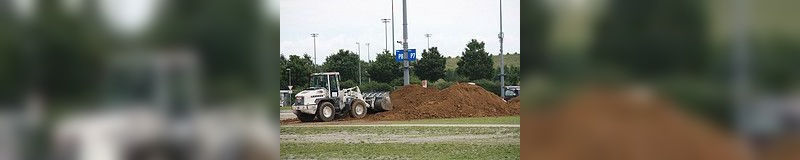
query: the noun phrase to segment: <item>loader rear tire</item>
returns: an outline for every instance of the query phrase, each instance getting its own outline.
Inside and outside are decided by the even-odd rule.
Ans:
[[[324,122],[328,122],[334,119],[336,112],[334,107],[332,103],[328,102],[323,102],[317,107],[318,109],[316,113],[317,117],[318,118]]]
[[[363,101],[358,100],[353,102],[352,103],[350,111],[350,116],[353,118],[359,119],[365,117],[367,113],[366,103]]]

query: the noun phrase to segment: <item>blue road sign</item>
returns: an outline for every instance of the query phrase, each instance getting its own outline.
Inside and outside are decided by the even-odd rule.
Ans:
[[[416,49],[409,49],[409,60],[411,61],[415,61],[417,60],[416,55]]]
[[[395,58],[396,62],[402,62],[403,58],[404,60],[403,55],[403,50],[396,50],[395,53]]]
[[[403,51],[404,50],[396,50],[395,53],[395,60],[398,62],[402,62],[404,58]],[[408,49],[409,55],[409,60],[411,61],[415,61],[417,60],[416,55],[416,49]]]

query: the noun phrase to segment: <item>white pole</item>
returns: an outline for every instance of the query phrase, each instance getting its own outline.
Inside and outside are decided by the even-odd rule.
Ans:
[[[404,77],[403,76],[404,85],[409,85],[410,83],[410,79],[409,81],[410,76],[409,69],[409,61],[408,44],[407,39],[408,41],[407,20],[407,9],[406,0],[403,0],[403,42],[402,40],[403,48],[404,65],[403,69]]]
[[[499,37],[500,47],[500,71],[501,69],[500,78],[500,93],[501,97],[505,99],[506,98],[504,93],[505,89],[505,74],[504,70],[505,66],[504,61],[503,44],[504,34],[502,28],[502,0],[500,0],[500,32],[498,36]]]

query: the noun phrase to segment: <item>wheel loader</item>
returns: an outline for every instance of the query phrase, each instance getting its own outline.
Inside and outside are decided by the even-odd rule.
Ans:
[[[356,119],[365,117],[368,111],[379,112],[392,110],[392,106],[389,94],[389,92],[372,92],[362,93],[358,86],[344,89],[340,89],[339,76],[339,72],[327,72],[323,73],[314,73],[311,75],[310,86],[304,90],[296,94],[296,99],[292,106],[293,113],[297,116],[300,121],[305,122],[309,122],[317,120],[325,122],[333,120],[338,117],[345,117],[349,116]]]

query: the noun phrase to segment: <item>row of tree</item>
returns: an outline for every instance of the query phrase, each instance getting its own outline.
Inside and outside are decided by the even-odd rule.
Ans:
[[[376,60],[371,62],[367,62],[360,60],[357,54],[348,50],[340,49],[334,54],[327,57],[324,63],[320,66],[314,65],[310,56],[306,55],[300,56],[291,54],[288,58],[281,54],[281,87],[286,89],[288,85],[296,86],[295,88],[299,89],[307,87],[309,82],[308,76],[312,73],[317,72],[339,72],[341,76],[342,86],[347,87],[354,86],[359,81],[358,68],[360,62],[363,77],[361,81],[365,83],[374,81],[378,83],[382,83],[396,86],[401,84],[403,75],[401,62],[396,62],[393,53],[386,50],[376,56]],[[465,49],[460,56],[461,60],[457,63],[458,67],[454,70],[450,70],[446,69],[446,59],[439,51],[437,47],[432,47],[424,50],[419,60],[411,63],[412,81],[428,80],[432,82],[439,80],[454,82],[461,82],[481,80],[498,80],[499,68],[494,68],[491,54],[485,51],[485,43],[472,38],[467,44]],[[506,66],[507,73],[506,80],[511,84],[518,83],[520,68],[516,66]]]

